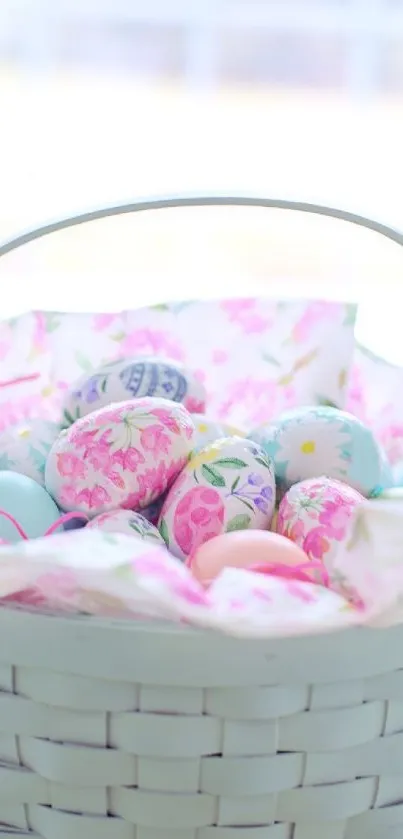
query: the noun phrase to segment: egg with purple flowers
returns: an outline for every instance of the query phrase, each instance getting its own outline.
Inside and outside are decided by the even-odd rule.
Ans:
[[[235,436],[220,439],[198,451],[188,462],[168,492],[161,513],[158,524],[159,530],[169,550],[178,558],[185,559],[210,539],[222,533],[248,529],[269,529],[275,505],[275,490],[274,467],[261,446],[250,440]]]

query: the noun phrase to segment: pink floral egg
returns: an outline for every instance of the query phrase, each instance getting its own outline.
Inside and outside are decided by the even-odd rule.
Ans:
[[[78,420],[69,429],[62,432],[54,444],[48,456],[45,471],[46,487],[62,510],[84,512],[91,518],[105,512],[122,508],[136,511],[148,506],[168,489],[186,463],[193,447],[194,425],[190,415],[182,404],[155,398],[143,398],[115,404],[94,412]]]
[[[273,466],[261,447],[254,442],[237,437],[228,437],[216,441],[193,455],[167,494],[158,523],[159,530],[169,550],[179,558],[184,559],[200,546],[221,533],[250,529],[267,529],[270,524],[275,504],[275,487]]]
[[[295,484],[285,494],[279,506],[276,524],[277,532],[287,537],[300,546],[311,559],[323,561],[330,571],[329,565],[340,543],[346,538],[350,521],[355,509],[365,499],[360,493],[349,486],[335,479],[323,477],[308,479]]]
[[[119,533],[124,533],[141,539],[164,544],[163,540],[157,528],[142,515],[139,513],[124,509],[120,509],[110,512],[101,514],[92,519],[87,525],[87,529],[98,529],[104,532]]]

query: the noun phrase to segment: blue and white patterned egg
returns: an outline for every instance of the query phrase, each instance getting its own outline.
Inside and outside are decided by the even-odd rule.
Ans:
[[[249,438],[259,443],[274,462],[277,481],[282,492],[299,481],[324,476],[337,479],[346,483],[367,497],[377,494],[385,481],[386,473],[384,454],[370,429],[352,415],[329,406],[315,406],[292,410],[250,432]]]
[[[90,373],[83,375],[68,393],[63,406],[64,426],[68,427],[77,419],[113,403],[145,397],[159,397],[182,403],[191,413],[204,411],[206,396],[205,388],[192,373],[176,361],[154,357],[139,357],[129,359],[122,359],[106,364]]]
[[[261,447],[249,440],[237,437],[218,439],[191,457],[167,493],[158,524],[159,530],[169,550],[180,559],[187,557],[208,540],[225,532],[249,529],[268,529],[271,522],[275,500],[274,466]]]
[[[226,423],[220,423],[215,420],[210,419],[202,414],[193,414],[193,419],[195,426],[195,439],[194,452],[196,452],[220,438],[233,436],[244,437],[244,432]]]
[[[42,486],[45,485],[44,475],[46,459],[52,446],[60,432],[60,424],[40,419],[33,419],[11,427],[0,434],[0,471],[9,470],[22,474],[32,479]]]
[[[87,529],[97,529],[105,532],[118,533],[124,533],[138,538],[156,543],[164,544],[163,540],[157,528],[152,524],[141,514],[129,510],[119,509],[98,516],[91,520],[87,525]]]

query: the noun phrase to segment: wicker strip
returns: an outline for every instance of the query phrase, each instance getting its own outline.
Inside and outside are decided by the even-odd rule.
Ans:
[[[42,839],[233,839],[377,839],[403,836],[403,626],[382,631],[356,630],[324,637],[261,641],[243,641],[165,625],[112,623],[85,618],[55,618],[2,609],[0,613],[0,629],[7,640],[0,653],[0,816],[2,837],[26,834]]]

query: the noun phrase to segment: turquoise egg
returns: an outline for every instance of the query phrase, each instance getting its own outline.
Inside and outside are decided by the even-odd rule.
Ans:
[[[328,406],[313,406],[295,409],[280,416],[253,430],[248,437],[260,444],[274,463],[277,485],[282,493],[298,482],[312,478],[324,476],[342,481],[357,490],[366,497],[375,496],[392,481],[389,465],[371,430],[355,417],[350,414]]]
[[[46,490],[32,479],[22,474],[10,471],[1,471],[0,476],[0,511],[6,512],[16,520],[29,539],[44,536],[46,532],[60,517],[59,509],[52,498]],[[22,542],[22,537],[12,523],[4,516],[0,515],[0,539],[10,543]]]

